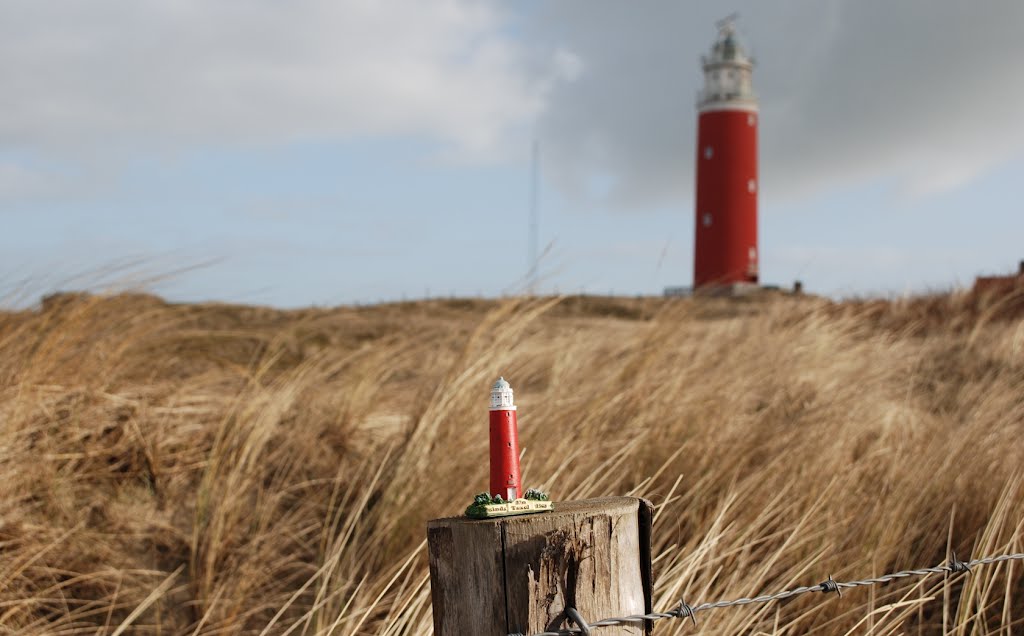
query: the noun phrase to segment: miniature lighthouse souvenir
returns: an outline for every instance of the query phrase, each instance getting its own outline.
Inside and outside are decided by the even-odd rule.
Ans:
[[[510,384],[502,377],[492,386],[489,419],[490,459],[490,490],[475,497],[474,502],[466,511],[467,516],[479,518],[523,514],[553,510],[553,505],[546,494],[533,488],[523,492],[520,473],[517,413]]]

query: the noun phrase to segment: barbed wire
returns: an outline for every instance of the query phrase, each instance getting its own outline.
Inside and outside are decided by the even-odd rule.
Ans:
[[[841,596],[844,589],[875,585],[909,577],[943,574],[970,573],[972,567],[1014,560],[1024,560],[1024,553],[1009,554],[980,558],[965,562],[958,559],[954,552],[947,564],[926,568],[905,570],[871,578],[849,581],[835,581],[831,576],[825,581],[816,585],[799,587],[775,593],[737,599],[703,603],[693,606],[681,600],[676,608],[665,612],[655,612],[615,618],[608,618],[589,623],[582,617],[576,608],[565,608],[565,615],[577,626],[559,630],[536,633],[531,636],[569,636],[580,634],[589,636],[594,628],[668,619],[689,619],[696,627],[696,614],[708,610],[771,602],[781,600],[813,592],[835,593]],[[508,636],[525,636],[521,633],[513,633]]]

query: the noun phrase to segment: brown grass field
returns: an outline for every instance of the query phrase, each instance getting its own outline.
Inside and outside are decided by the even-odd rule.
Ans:
[[[839,303],[808,297],[688,300],[588,298],[429,301],[375,306],[293,311],[222,305],[173,305],[151,296],[53,297],[41,309],[0,312],[0,634],[376,634],[428,634],[432,628],[424,538],[427,519],[459,513],[487,483],[487,402],[490,383],[503,374],[515,387],[524,454],[524,484],[548,489],[555,500],[631,494],[654,501],[655,609],[732,598],[791,587],[939,564],[954,550],[962,558],[1023,551],[1024,543],[1024,313],[1021,298],[981,299],[965,294]],[[1024,634],[1024,562],[978,567],[969,577],[932,577],[781,602],[705,612],[696,628],[683,621],[658,622],[656,634]]]

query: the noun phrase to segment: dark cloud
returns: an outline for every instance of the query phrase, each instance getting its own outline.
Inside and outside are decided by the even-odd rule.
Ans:
[[[439,141],[459,159],[491,158],[516,145],[520,158],[530,143],[516,136],[535,120],[543,147],[545,172],[567,193],[617,208],[686,202],[691,194],[695,95],[701,83],[699,59],[715,37],[715,21],[734,8],[741,13],[740,27],[759,62],[754,80],[761,99],[762,193],[780,199],[819,189],[887,177],[910,193],[940,191],[968,181],[1024,149],[1024,132],[1016,106],[1024,100],[1024,82],[1019,81],[1024,3],[1014,0],[969,3],[950,0],[780,0],[770,3],[743,0],[725,10],[716,2],[573,0],[512,5],[491,0],[399,0],[387,3],[323,0],[211,3],[204,0],[104,0],[58,4],[27,0],[8,0],[0,5],[0,150],[44,153],[76,163],[95,163],[90,155],[126,145],[150,149],[163,145],[266,144],[361,137],[414,138]],[[25,164],[23,153],[0,160],[0,196],[22,196],[51,188],[54,176]]]
[[[897,3],[874,0],[785,0],[769,3],[745,1],[734,6],[741,13],[740,28],[757,59],[755,87],[761,98],[761,160],[763,193],[780,200],[835,186],[847,186],[885,177],[910,194],[938,192],[964,183],[1024,150],[1024,128],[1016,111],[1024,96],[1019,67],[1024,48],[1020,30],[1024,22],[1024,3],[1014,0],[968,3],[951,0],[911,0]],[[563,46],[577,54],[584,70],[575,82],[559,84],[551,94],[540,125],[549,175],[564,189],[585,199],[596,174],[608,189],[607,203],[620,208],[688,200],[693,188],[692,161],[695,126],[695,95],[702,82],[699,59],[716,36],[715,23],[726,11],[717,2],[681,3],[670,0],[624,3],[613,0],[566,0],[545,4],[532,17],[533,38]]]

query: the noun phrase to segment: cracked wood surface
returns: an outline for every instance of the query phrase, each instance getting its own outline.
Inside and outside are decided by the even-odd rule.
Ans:
[[[471,633],[498,636],[514,633],[529,634],[569,626],[563,609],[574,605],[587,621],[650,611],[650,504],[641,498],[617,497],[557,503],[555,512],[516,517],[476,520],[460,517],[434,520],[427,524],[435,635],[442,636]],[[603,636],[649,634],[642,625],[600,628]]]

